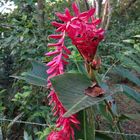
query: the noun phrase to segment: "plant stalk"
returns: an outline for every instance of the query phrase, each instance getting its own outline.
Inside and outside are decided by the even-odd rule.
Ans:
[[[117,117],[113,112],[111,108],[106,99],[104,101],[107,107],[108,107],[108,111],[109,111],[113,119],[115,120]],[[121,133],[123,133],[121,129],[120,125],[117,121],[116,126],[117,130]],[[126,140],[125,136],[123,135],[121,135],[122,139],[122,140]]]
[[[87,140],[86,129],[86,110],[84,108],[83,113],[83,117],[84,129],[84,140]]]

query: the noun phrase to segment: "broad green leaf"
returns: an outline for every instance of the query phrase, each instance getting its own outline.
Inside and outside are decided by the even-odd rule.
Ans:
[[[33,59],[32,64],[33,69],[28,73],[33,74],[34,74],[39,77],[41,77],[45,79],[47,78],[46,69],[47,71],[47,69],[44,63],[42,63],[34,60]]]
[[[85,89],[89,87],[92,84],[90,80],[85,75],[77,73],[65,73],[67,74],[57,76],[51,79],[52,84],[59,97],[59,98],[65,107],[68,111],[64,114],[64,117],[69,117],[69,116],[78,112],[88,107],[96,104],[102,101],[107,97],[112,94],[114,94],[107,91],[109,90],[104,88],[104,89],[106,92],[104,96],[100,97],[95,97],[95,98],[85,95]]]
[[[133,89],[125,85],[120,85],[122,88],[123,93],[129,97],[133,99],[137,102],[140,103],[140,93],[139,93]]]
[[[114,69],[116,73],[123,77],[124,78],[126,78],[132,82],[140,86],[140,79],[137,78],[133,73],[126,69],[122,67],[115,67]]]
[[[43,86],[43,87],[47,85],[47,72],[46,74],[47,67],[42,63],[36,61],[32,61],[32,65],[33,69],[31,71],[25,72],[20,76],[10,76],[21,80],[24,80],[29,83],[35,85],[39,86]]]

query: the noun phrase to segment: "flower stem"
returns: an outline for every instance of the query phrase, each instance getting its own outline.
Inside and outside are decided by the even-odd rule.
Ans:
[[[113,112],[111,108],[106,99],[104,101],[107,107],[108,107],[108,111],[109,111],[113,119],[116,120],[117,117]],[[123,133],[120,126],[119,122],[117,122],[116,125],[117,130],[121,133]],[[126,140],[125,136],[123,135],[121,135],[122,139],[120,140]]]
[[[86,110],[84,108],[83,112],[83,116],[84,128],[84,140],[87,140],[86,131]]]

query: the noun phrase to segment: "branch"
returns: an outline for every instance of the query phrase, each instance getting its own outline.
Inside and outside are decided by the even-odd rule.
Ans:
[[[38,16],[39,22],[38,20],[40,27],[44,27],[44,23],[45,19],[43,18],[45,18],[45,14],[44,10],[45,6],[45,0],[38,0]]]

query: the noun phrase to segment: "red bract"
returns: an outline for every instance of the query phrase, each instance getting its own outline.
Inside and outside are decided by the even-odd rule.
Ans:
[[[54,132],[51,132],[48,137],[47,140],[66,140],[65,137],[60,133],[62,132],[56,132],[58,131]]]
[[[72,115],[72,116],[68,118],[64,118],[63,115],[66,111],[66,110],[63,106],[59,99],[58,98],[57,94],[52,90],[49,95],[48,97],[51,97],[49,104],[50,105],[54,104],[53,105],[53,110],[52,108],[53,114],[54,116],[58,116],[58,118],[56,122],[56,127],[60,127],[63,128],[59,131],[50,133],[50,134],[47,139],[48,140],[70,140],[72,137],[72,140],[74,140],[74,131],[72,127],[73,124],[76,128],[79,128],[78,125],[79,125],[79,121],[76,119],[76,115]]]
[[[72,43],[77,47],[77,48],[83,57],[87,62],[92,62],[92,60],[93,60],[97,50],[97,47],[99,43],[103,38],[102,32],[104,31],[99,32],[101,33],[99,35],[95,30],[93,33],[93,31],[89,29],[90,30],[85,31],[82,36],[78,35],[80,36],[75,37],[75,40],[74,38]]]
[[[59,17],[58,18],[64,23],[52,22],[52,24],[57,28],[56,30],[57,34],[50,35],[49,37],[55,39],[57,39],[57,42],[55,43],[48,44],[48,47],[54,47],[55,49],[54,51],[46,53],[47,56],[54,56],[52,60],[46,65],[50,68],[47,71],[47,72],[49,76],[47,80],[48,80],[48,88],[51,88],[51,91],[49,95],[50,101],[50,105],[53,104],[53,110],[54,116],[58,116],[58,118],[56,124],[57,128],[58,127],[62,129],[59,131],[51,132],[47,139],[50,140],[70,140],[70,139],[74,140],[74,131],[72,127],[74,125],[77,129],[78,127],[79,122],[76,118],[76,115],[73,115],[68,118],[64,118],[63,115],[66,111],[66,110],[60,101],[52,87],[52,85],[50,81],[50,78],[64,73],[64,66],[68,64],[69,63],[65,60],[69,58],[70,50],[65,47],[64,40],[66,35],[71,39],[73,44],[75,45],[82,56],[87,62],[92,62],[96,53],[97,47],[100,41],[103,39],[104,35],[104,30],[102,29],[98,29],[97,26],[101,21],[100,19],[94,19],[93,15],[95,11],[95,9],[91,9],[85,12],[80,13],[79,9],[75,3],[74,2],[72,6],[75,16],[71,15],[69,10],[67,7],[64,14],[58,13],[55,14]]]
[[[95,9],[91,9],[88,11],[80,13],[80,12],[76,4],[74,2],[72,6],[72,7],[76,16],[72,16],[69,11],[70,10],[66,9],[64,14],[58,13],[56,13],[56,14],[60,20],[62,20],[64,23],[53,22],[52,24],[57,27],[57,32],[64,32],[64,30],[71,39],[73,44],[75,45],[82,56],[86,61],[90,62],[93,60],[97,50],[97,47],[99,43],[104,37],[104,30],[100,28],[98,30],[97,26],[101,21],[100,19],[96,19],[93,17],[92,17],[95,11]],[[58,44],[51,44],[55,46],[59,44],[59,41]]]

